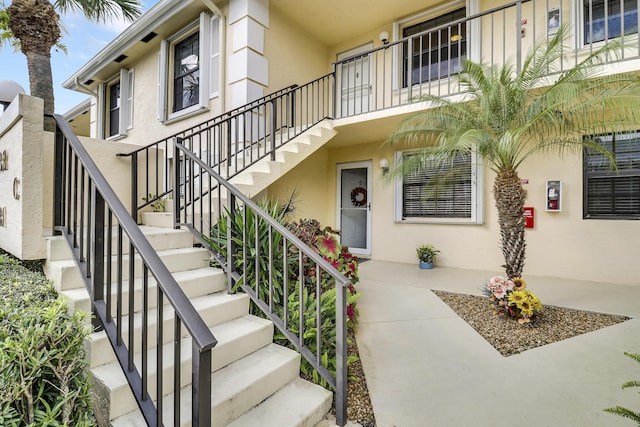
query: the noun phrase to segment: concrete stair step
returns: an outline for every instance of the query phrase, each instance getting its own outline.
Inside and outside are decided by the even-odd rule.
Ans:
[[[169,249],[156,252],[170,271],[174,272],[187,270],[191,270],[208,267],[210,255],[207,249],[201,248],[188,247],[177,249]],[[47,277],[52,280],[57,290],[61,291],[83,287],[84,285],[80,271],[74,260],[70,260],[51,261],[47,261],[44,266],[44,271]],[[142,264],[140,256],[136,253],[134,261],[134,278],[142,277]],[[122,256],[122,269],[124,277],[128,277],[129,271],[129,253]],[[117,257],[113,256],[111,259],[111,267],[113,276],[117,274]]]
[[[193,246],[193,239],[191,233],[187,230],[174,229],[172,224],[170,228],[162,228],[148,224],[139,227],[153,248],[159,250],[186,248]],[[67,242],[63,236],[53,236],[47,239],[47,261],[55,261],[72,259],[72,254]],[[114,226],[112,233],[112,254],[115,254],[117,250],[117,232]],[[128,253],[129,249],[129,239],[123,232],[123,253]]]
[[[241,359],[262,348],[271,344],[273,337],[273,324],[269,321],[250,315],[241,317],[210,328],[219,341],[212,353],[212,371],[215,372]],[[99,385],[100,390],[109,394],[110,410],[110,419],[116,418],[129,412],[136,410],[136,404],[125,377],[118,363],[114,362],[94,368],[92,372]],[[163,346],[163,391],[165,395],[173,392],[173,376],[174,344],[171,342]],[[191,337],[184,337],[181,342],[181,380],[180,387],[185,387],[191,383],[192,343]],[[149,384],[154,384],[157,376],[156,349],[150,349],[148,355],[149,364],[148,369]],[[142,356],[138,353],[135,357],[135,363],[140,373]],[[155,388],[149,392],[152,399],[156,401],[156,392]]]
[[[208,326],[212,327],[246,315],[249,308],[249,297],[245,294],[235,294],[231,295],[223,292],[190,299],[193,305]],[[114,362],[115,358],[109,341],[104,331],[91,334],[86,356],[90,359],[91,368]],[[166,304],[163,308],[163,343],[172,342],[173,336],[174,310]],[[155,341],[157,326],[157,308],[150,308],[148,314],[149,321],[147,329],[151,347],[151,340]],[[133,317],[134,327],[134,342],[139,343],[141,338],[142,328],[142,313],[135,313]],[[122,339],[127,342],[129,331],[129,316],[122,316]],[[181,331],[184,338],[188,335],[185,328]]]
[[[201,296],[225,290],[227,285],[225,273],[221,269],[209,267],[197,269],[175,272],[174,277],[188,298]],[[87,312],[91,312],[91,307],[89,295],[85,288],[79,288],[61,291],[60,294],[67,299],[70,308],[77,309]],[[142,286],[143,282],[142,278],[137,278],[134,282],[134,313],[142,309]],[[148,303],[150,308],[155,308],[157,301],[157,283],[154,277],[150,274],[149,279],[149,290]],[[129,311],[129,285],[128,281],[123,281],[122,286],[122,313],[126,315]],[[117,286],[114,282],[111,286],[112,301],[115,302],[117,295]],[[114,303],[112,310],[112,315],[116,315],[116,307]]]
[[[225,426],[266,399],[298,376],[299,372],[300,355],[294,351],[274,344],[269,345],[237,361],[214,373],[212,377],[212,426]],[[191,426],[191,388],[188,386],[181,389],[180,426]],[[137,410],[111,421],[113,427],[144,425],[144,421]],[[163,403],[163,416],[165,420],[171,420],[173,411],[172,396],[166,396]]]
[[[298,377],[296,378],[263,402],[230,423],[228,427],[260,426],[265,427],[314,427],[331,409],[333,396],[331,392],[319,386]]]

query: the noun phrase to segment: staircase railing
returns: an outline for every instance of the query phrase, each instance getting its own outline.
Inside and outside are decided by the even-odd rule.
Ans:
[[[92,302],[93,312],[99,326],[103,327],[130,386],[137,403],[148,425],[157,426],[163,425],[163,397],[173,393],[174,425],[180,425],[181,392],[181,345],[185,336],[192,337],[192,426],[211,426],[211,349],[218,343],[212,333],[161,260],[62,116],[54,115],[56,124],[54,178],[54,230],[68,241]],[[157,284],[155,317],[149,307],[152,297],[151,283],[154,278]],[[174,342],[171,360],[164,359],[163,342]],[[164,380],[162,367],[172,363],[173,379]],[[141,304],[142,308],[141,318],[136,320],[133,314]],[[137,324],[141,324],[141,334],[134,332]],[[151,375],[149,369],[156,365],[156,375]],[[149,349],[156,347],[155,357]],[[141,290],[141,298],[133,297]],[[163,324],[171,319],[171,324]]]
[[[346,332],[346,288],[352,283],[323,258],[221,176],[218,171],[179,141],[175,145],[174,159],[178,160],[175,170],[175,188],[182,188],[182,198],[176,198],[176,225],[188,228],[207,248],[213,239],[226,249],[211,251],[228,275],[228,292],[233,292],[239,286],[295,347],[319,374],[335,390],[336,422],[342,427],[346,422],[347,371]],[[326,307],[321,302],[323,293],[327,291],[327,282],[335,288],[335,313],[325,312]],[[328,368],[325,353],[335,350],[335,373]],[[206,209],[202,210],[203,200],[207,200]],[[205,220],[198,220],[197,216],[207,216]],[[315,335],[310,342],[307,334]]]
[[[140,182],[136,179],[132,180],[131,202],[132,206],[132,217],[137,219],[138,211],[166,197],[170,197],[173,189],[171,175],[172,165],[172,142],[177,138],[182,139],[189,148],[199,154],[210,165],[227,178],[239,173],[257,161],[269,155],[274,159],[276,149],[325,118],[330,117],[333,101],[331,96],[332,90],[332,74],[317,79],[302,86],[293,85],[225,113],[198,125],[187,129],[149,145],[128,153],[118,154],[122,157],[131,157],[132,177],[141,177]]]

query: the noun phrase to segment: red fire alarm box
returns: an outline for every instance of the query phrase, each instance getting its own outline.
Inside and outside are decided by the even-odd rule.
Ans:
[[[525,220],[525,228],[534,228],[534,207],[523,207],[524,211],[523,215]]]

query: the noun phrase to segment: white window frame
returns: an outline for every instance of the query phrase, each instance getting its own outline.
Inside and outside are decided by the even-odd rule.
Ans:
[[[403,177],[399,176],[395,179],[394,188],[394,220],[398,223],[416,223],[439,224],[483,224],[484,219],[483,214],[483,195],[484,191],[483,178],[483,174],[484,168],[480,156],[474,152],[471,156],[471,214],[469,218],[448,218],[444,217],[432,218],[423,218],[417,217],[403,218]],[[404,155],[417,150],[402,150],[395,152],[395,158],[396,164],[400,164]]]
[[[209,110],[209,99],[219,96],[221,71],[220,56],[221,47],[220,26],[220,17],[210,15],[203,11],[197,20],[188,25],[168,39],[162,41],[159,55],[158,108],[158,120],[163,123],[170,123],[176,120],[192,116]],[[172,99],[173,90],[172,86],[173,78],[173,52],[175,45],[189,36],[193,35],[195,31],[200,31],[199,40],[199,96],[198,103],[178,111],[173,112]]]
[[[119,74],[108,81],[99,85],[99,99],[101,100],[98,104],[98,135],[105,140],[117,140],[127,137],[127,131],[133,128],[134,79],[134,70],[124,68],[120,70]],[[110,110],[108,89],[118,82],[120,83],[119,129],[117,134],[109,136],[108,133],[109,122],[107,116]]]
[[[603,46],[608,40],[613,40],[621,37],[622,36],[606,38],[604,40],[593,42],[592,44],[586,42],[586,36],[584,28],[586,16],[585,17],[584,8],[585,0],[580,0],[577,2],[571,2],[571,10],[573,25],[575,29],[575,46],[578,51],[588,52],[595,47]],[[639,29],[638,32],[630,34],[624,35],[625,40],[631,43],[635,43],[638,39]],[[639,20],[639,28],[640,26],[640,18]]]
[[[403,29],[410,26],[439,16],[464,6],[466,9],[466,15],[469,16],[479,12],[479,0],[452,0],[419,13],[394,22],[393,25],[393,40],[400,40]],[[476,61],[480,61],[480,45],[478,42],[481,38],[481,33],[480,24],[477,20],[468,24],[467,31],[467,58]],[[401,46],[394,46],[392,54],[393,58],[393,90],[399,90],[402,88],[402,73],[403,63]]]

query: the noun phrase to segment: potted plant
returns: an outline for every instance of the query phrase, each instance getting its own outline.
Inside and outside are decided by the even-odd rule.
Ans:
[[[422,269],[429,269],[433,268],[433,263],[436,259],[437,255],[440,251],[436,249],[432,244],[423,244],[416,249],[419,260],[419,267]]]

